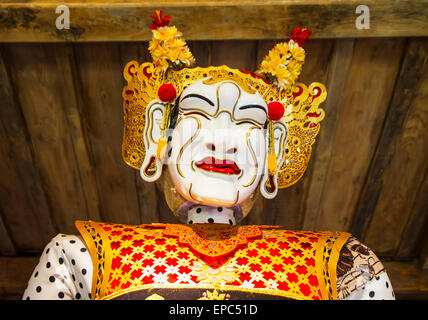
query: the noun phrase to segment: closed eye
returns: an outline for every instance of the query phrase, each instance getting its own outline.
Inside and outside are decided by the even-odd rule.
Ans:
[[[267,113],[264,107],[260,105],[247,105],[239,107],[239,110],[243,110],[253,108],[257,108],[263,110],[267,115]]]
[[[214,103],[212,101],[205,97],[197,94],[189,94],[187,95],[182,98],[180,102],[181,102],[187,98],[197,98],[205,101],[212,106],[214,106]]]

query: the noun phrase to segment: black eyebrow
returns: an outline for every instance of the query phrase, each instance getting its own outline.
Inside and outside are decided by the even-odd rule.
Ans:
[[[205,101],[211,105],[212,106],[214,106],[214,103],[207,98],[203,96],[196,94],[189,94],[185,96],[181,99],[181,103],[184,99],[189,98],[191,98],[192,97],[201,99]]]
[[[264,107],[260,105],[247,105],[239,107],[240,110],[242,110],[250,108],[258,108],[262,110],[267,114],[267,113]]]

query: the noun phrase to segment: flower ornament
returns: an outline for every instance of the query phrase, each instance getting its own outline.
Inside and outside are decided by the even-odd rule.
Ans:
[[[162,17],[162,10],[156,10],[154,15],[149,16],[154,18],[150,27],[153,33],[153,37],[149,44],[149,49],[156,69],[161,72],[165,72],[170,68],[177,70],[187,66],[191,66],[195,62],[194,58],[186,44],[185,40],[182,37],[182,33],[174,26],[169,26],[170,20],[170,16]]]
[[[287,42],[278,43],[268,54],[264,59],[256,73],[257,74],[265,78],[270,82],[278,86],[282,90],[291,89],[300,74],[305,57],[305,51],[303,46],[302,46],[305,41],[309,41],[310,30],[297,27],[293,31],[289,36],[289,41]]]

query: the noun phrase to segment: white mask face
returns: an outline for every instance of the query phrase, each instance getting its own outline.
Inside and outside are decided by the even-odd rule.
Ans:
[[[267,118],[267,106],[263,98],[258,92],[252,93],[247,92],[233,81],[225,81],[213,84],[204,84],[202,79],[185,88],[181,95],[179,102],[179,112],[176,124],[172,133],[171,150],[167,162],[169,172],[176,190],[185,198],[192,202],[212,206],[232,206],[240,204],[254,193],[259,183],[265,166],[266,150],[266,142],[264,126]]]

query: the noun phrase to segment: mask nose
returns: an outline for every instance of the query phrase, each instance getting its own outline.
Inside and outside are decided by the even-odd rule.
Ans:
[[[230,154],[234,154],[237,153],[238,150],[237,147],[225,148],[224,147],[220,148],[216,148],[215,144],[211,143],[207,143],[206,146],[207,149],[213,152],[220,150],[226,150],[222,153]]]
[[[206,143],[205,145],[208,150],[216,154],[232,155],[238,152],[238,148],[236,138],[233,137],[237,134],[233,128],[233,124],[229,114],[227,112],[223,112],[214,120],[212,120],[210,139]]]

